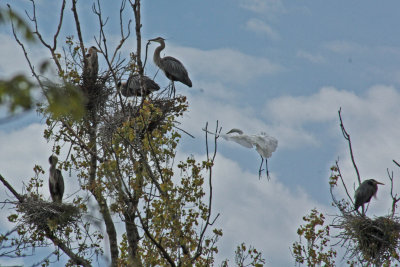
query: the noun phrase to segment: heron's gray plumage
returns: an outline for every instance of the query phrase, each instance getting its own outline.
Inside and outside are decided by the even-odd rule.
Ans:
[[[61,203],[64,191],[64,181],[60,170],[55,168],[58,161],[58,158],[53,155],[49,157],[50,168],[49,171],[50,172],[49,179],[49,188],[51,196],[53,202],[57,202]]]
[[[369,179],[362,182],[355,192],[355,210],[358,210],[358,208],[366,203],[370,202],[371,198],[376,195],[378,188],[378,184],[383,184],[373,179]]]
[[[149,40],[160,43],[160,46],[156,48],[154,54],[153,59],[155,64],[163,71],[167,78],[174,82],[174,81],[178,81],[188,86],[188,87],[192,87],[192,83],[190,79],[187,71],[183,64],[177,59],[172,57],[168,56],[161,58],[160,53],[165,47],[165,43],[163,37],[159,37]]]
[[[159,90],[160,86],[155,82],[147,76],[143,76],[142,79],[144,88],[142,89],[140,85],[140,75],[138,74],[131,74],[126,82],[123,83],[119,82],[118,85],[122,95],[126,97],[138,96],[142,96],[142,90],[143,92],[143,96],[146,96],[150,94],[155,91]]]
[[[98,61],[98,57],[97,53],[101,51],[94,46],[93,46],[89,48],[88,53],[86,56],[87,60],[87,68],[86,73],[87,77],[93,81],[95,81],[97,78],[99,68]]]

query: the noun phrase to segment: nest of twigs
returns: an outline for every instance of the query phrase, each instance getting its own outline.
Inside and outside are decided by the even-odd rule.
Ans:
[[[380,265],[394,255],[399,245],[400,237],[400,222],[399,218],[390,216],[380,217],[372,219],[358,214],[356,215],[349,214],[340,217],[339,224],[334,226],[342,230],[339,236],[343,241],[353,243],[353,245],[349,246],[351,255],[350,258],[356,257],[363,262],[368,262]]]
[[[179,112],[179,108],[176,104],[175,99],[166,98],[164,99],[155,99],[151,100],[152,107],[151,110],[152,113],[150,121],[146,121],[143,126],[137,129],[139,136],[141,136],[146,132],[151,132],[165,123],[167,117],[177,112]],[[111,141],[118,128],[119,128],[126,122],[130,120],[138,118],[140,114],[141,105],[136,106],[126,105],[124,109],[117,110],[112,114],[105,118],[104,123],[100,128],[99,132],[102,140],[107,142]]]
[[[25,198],[25,200],[17,205],[17,208],[23,215],[21,219],[22,223],[34,225],[40,230],[44,230],[48,229],[50,224],[62,228],[66,226],[76,222],[81,216],[80,209],[70,204],[50,202],[45,201],[32,198]]]
[[[100,79],[93,83],[84,83],[81,85],[81,89],[85,97],[85,107],[88,112],[96,115],[100,115],[104,114],[107,99],[113,92],[113,88],[107,86],[104,80]]]

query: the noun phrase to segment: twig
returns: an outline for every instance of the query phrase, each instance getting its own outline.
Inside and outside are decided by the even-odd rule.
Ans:
[[[23,200],[23,196],[22,196],[18,193],[16,191],[8,182],[0,173],[0,180],[9,191],[17,198],[20,203],[22,203],[24,199]]]
[[[340,126],[344,137],[347,141],[348,142],[349,150],[352,162],[357,175],[357,180],[358,178],[359,185],[361,185],[361,180],[357,165],[356,165],[354,157],[353,152],[350,135],[349,135],[344,126],[342,119],[341,112],[341,107],[338,112],[340,121]]]

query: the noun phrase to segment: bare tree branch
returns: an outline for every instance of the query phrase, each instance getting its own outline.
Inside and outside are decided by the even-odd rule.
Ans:
[[[361,185],[361,178],[358,169],[357,165],[356,165],[354,157],[353,152],[350,135],[349,135],[344,126],[342,119],[341,112],[341,107],[338,112],[340,121],[340,125],[342,132],[343,135],[345,139],[348,142],[349,150],[352,162],[357,175],[357,180],[358,178],[359,185]]]

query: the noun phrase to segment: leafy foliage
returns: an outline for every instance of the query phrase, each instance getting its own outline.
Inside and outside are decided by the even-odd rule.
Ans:
[[[334,266],[335,262],[336,252],[333,248],[330,248],[330,229],[328,225],[324,226],[325,218],[323,214],[319,212],[314,208],[309,215],[303,217],[303,219],[306,224],[299,227],[297,233],[299,236],[299,241],[292,244],[292,252],[297,264],[305,264],[308,266],[320,266],[322,263],[325,266]],[[303,245],[302,238],[306,239],[307,245]]]

